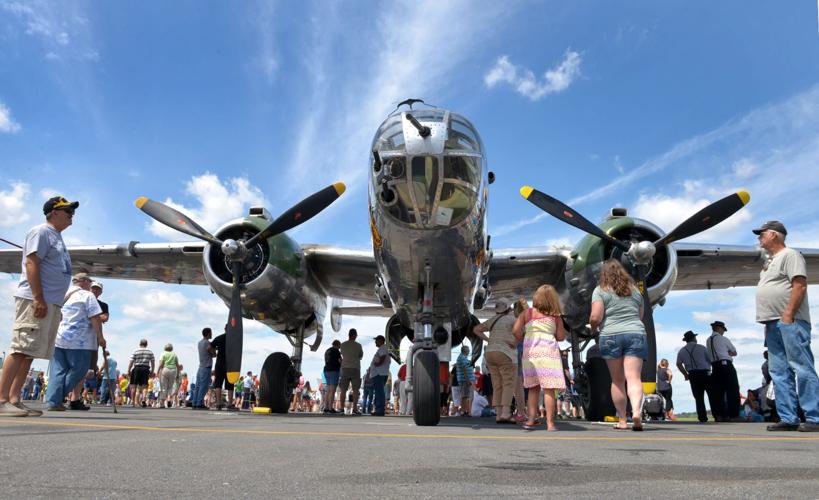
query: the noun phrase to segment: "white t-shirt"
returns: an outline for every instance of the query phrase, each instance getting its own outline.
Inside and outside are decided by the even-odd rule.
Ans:
[[[763,323],[769,321],[779,320],[784,312],[790,300],[793,278],[800,276],[807,277],[806,263],[802,254],[791,248],[785,248],[768,260],[760,273],[760,278],[756,292],[756,321]],[[807,292],[803,301],[794,315],[794,320],[802,320],[810,323],[810,309]]]
[[[89,319],[103,313],[96,298],[92,292],[74,286],[67,292],[72,294],[62,308],[62,319],[58,328],[55,346],[63,349],[80,350],[97,350],[98,346],[96,334]]]
[[[484,396],[479,393],[475,392],[472,397],[471,416],[474,417],[481,417],[484,408],[486,408],[489,404],[488,400]]]
[[[370,366],[370,377],[379,376],[387,376],[389,373],[390,362],[391,362],[386,343],[379,347],[374,356]],[[375,366],[375,362],[380,356],[385,356],[383,363],[379,366]]]

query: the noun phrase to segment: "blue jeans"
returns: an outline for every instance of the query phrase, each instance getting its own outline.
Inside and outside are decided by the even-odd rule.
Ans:
[[[365,413],[371,413],[374,400],[374,395],[372,387],[365,385],[364,388],[364,407],[362,411]]]
[[[84,377],[89,367],[93,351],[89,350],[67,349],[56,347],[50,364],[50,376],[46,394],[46,400],[49,407],[61,406],[66,396]]]
[[[192,406],[204,406],[204,398],[207,393],[210,384],[211,368],[209,367],[202,367],[200,366],[197,371],[195,386],[195,391],[192,398]]]
[[[814,364],[814,359],[810,346],[811,324],[799,319],[788,325],[778,320],[765,323],[765,333],[769,358],[769,370],[774,384],[776,409],[782,421],[789,424],[798,424],[797,404],[803,409],[807,421],[819,424],[819,381]]]
[[[40,384],[35,384],[34,387],[32,396],[32,400],[38,400],[40,395],[41,388],[42,388]]]
[[[21,399],[24,400],[29,400],[30,394],[30,390],[27,388],[23,388],[22,392],[22,396]]]
[[[373,383],[374,403],[375,408],[373,414],[376,415],[385,415],[385,385],[387,377],[383,375],[370,377]]]
[[[99,396],[100,398],[100,404],[112,403],[110,396],[108,385],[109,383],[109,379],[104,378],[101,383]]]

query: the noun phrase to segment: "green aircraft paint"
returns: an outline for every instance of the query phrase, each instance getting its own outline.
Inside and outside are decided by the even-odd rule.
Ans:
[[[599,264],[605,259],[604,252],[606,242],[595,236],[586,235],[572,252],[571,257],[573,261],[572,270],[575,274],[581,272],[588,266]],[[598,225],[605,233],[611,235],[624,229],[629,229],[634,227],[634,220],[629,217],[616,217],[606,220]]]
[[[286,273],[292,277],[299,279],[304,277],[301,267],[302,257],[301,248],[299,244],[285,233],[282,233],[267,239],[270,249],[270,253],[268,263]],[[251,226],[260,232],[271,223],[265,218],[251,216],[244,219],[244,224]]]

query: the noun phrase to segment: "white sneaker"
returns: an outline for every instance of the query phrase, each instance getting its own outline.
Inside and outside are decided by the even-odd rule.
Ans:
[[[42,416],[42,411],[30,408],[26,406],[21,402],[17,402],[19,403],[14,404],[14,406],[22,410],[27,412],[28,416]]]
[[[30,414],[25,410],[23,410],[14,405],[9,402],[4,403],[0,404],[0,416],[13,417],[24,417]]]

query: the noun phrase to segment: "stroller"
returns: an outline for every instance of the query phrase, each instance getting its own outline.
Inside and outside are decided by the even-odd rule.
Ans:
[[[645,394],[642,403],[642,411],[643,419],[647,421],[650,420],[665,420],[665,402],[663,397],[658,394]]]

